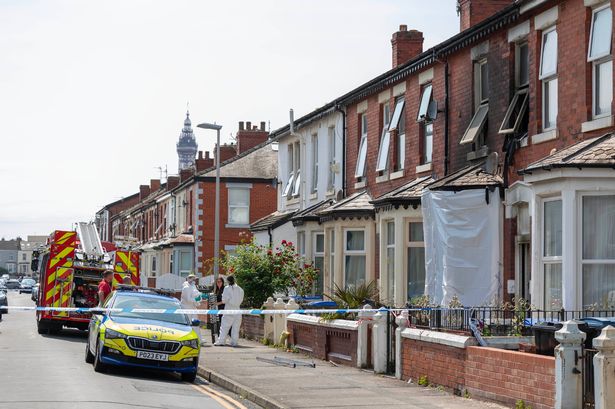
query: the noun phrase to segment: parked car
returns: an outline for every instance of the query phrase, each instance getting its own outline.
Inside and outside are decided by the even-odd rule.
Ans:
[[[32,287],[32,291],[31,297],[32,301],[37,302],[38,298],[38,296],[39,284],[37,283]]]
[[[7,289],[4,287],[0,286],[0,308],[4,307],[8,307]],[[8,313],[8,309],[3,309],[1,314],[4,314]]]
[[[6,288],[9,289],[17,289],[21,288],[21,285],[19,281],[15,279],[9,279],[5,284]]]
[[[36,281],[30,278],[25,278],[21,280],[20,286],[19,293],[31,293],[33,287],[36,283]]]

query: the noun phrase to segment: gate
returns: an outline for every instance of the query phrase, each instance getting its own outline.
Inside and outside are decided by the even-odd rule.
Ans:
[[[586,409],[595,408],[594,383],[594,370],[593,359],[598,351],[595,349],[584,349],[583,356],[583,408]]]
[[[396,331],[397,327],[396,320],[396,316],[391,311],[387,311],[387,374],[394,374],[396,366]]]

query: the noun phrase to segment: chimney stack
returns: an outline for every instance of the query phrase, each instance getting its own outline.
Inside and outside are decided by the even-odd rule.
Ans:
[[[264,142],[268,139],[269,133],[265,129],[265,122],[261,120],[260,124],[260,128],[256,125],[252,126],[252,122],[246,122],[247,126],[243,129],[240,128],[236,135],[237,145],[237,154],[239,155],[256,146]]]
[[[458,10],[460,17],[460,30],[463,31],[472,27],[503,9],[511,4],[513,0],[458,0]]]
[[[412,30],[408,31],[407,25],[400,25],[399,29],[400,30],[393,34],[391,41],[392,45],[392,64],[394,68],[405,63],[423,52],[423,33],[417,30]]]
[[[142,201],[149,196],[150,192],[150,186],[146,185],[140,185],[139,190],[139,201]]]
[[[224,144],[220,145],[220,163],[224,163],[223,162],[236,156],[236,148],[235,144],[230,143],[232,144]],[[215,166],[215,162],[216,158],[214,158],[214,164]],[[214,153],[215,151],[216,152],[215,148],[214,149]],[[215,153],[214,154],[215,157]]]
[[[209,157],[209,152],[205,152],[206,155],[204,159],[203,157],[203,153],[204,152],[200,151],[198,153],[198,157],[195,162],[196,166],[196,170],[197,172],[201,172],[205,170],[214,166],[214,161],[213,159]]]
[[[187,180],[192,176],[193,172],[194,171],[190,168],[186,169],[184,169],[180,170],[180,176],[179,174],[180,179],[180,183],[182,183]]]
[[[169,191],[173,189],[179,185],[179,180],[180,182],[179,176],[169,176],[167,179],[167,190]]]
[[[150,188],[151,192],[155,192],[159,190],[161,185],[161,183],[159,179],[151,179],[150,182]]]

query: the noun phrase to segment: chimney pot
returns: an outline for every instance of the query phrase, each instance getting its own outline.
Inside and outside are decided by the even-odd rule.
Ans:
[[[207,151],[205,153],[205,159],[210,159],[210,153],[211,152]]]
[[[265,121],[261,121],[260,124],[260,129],[261,131],[265,131],[266,129],[266,125]]]
[[[399,31],[407,31],[407,25],[400,25],[399,27]]]
[[[202,151],[198,151],[198,159],[202,159],[203,157],[203,153]]]
[[[250,130],[251,128],[251,123],[252,122],[248,121],[246,123],[246,130]]]
[[[243,121],[239,121],[239,129],[240,131],[244,130],[244,123]]]

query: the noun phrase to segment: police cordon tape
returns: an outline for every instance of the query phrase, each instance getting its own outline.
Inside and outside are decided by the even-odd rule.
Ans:
[[[4,307],[0,307],[0,311],[30,311],[53,312],[73,312],[78,314],[93,313],[91,314],[114,313],[120,313],[163,314],[213,315],[243,315],[304,314],[348,313],[371,312],[390,312],[413,311],[428,311],[432,308],[392,308],[348,309],[304,309],[286,310],[264,309],[231,310],[203,309],[156,309],[134,308],[89,308],[67,307],[47,307],[25,306],[16,306],[8,307]]]

